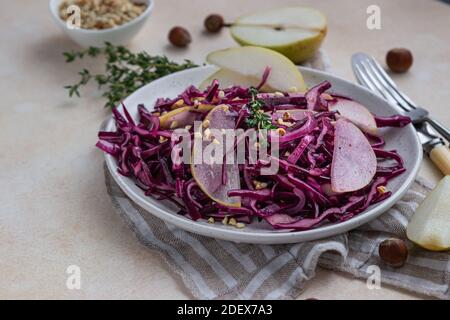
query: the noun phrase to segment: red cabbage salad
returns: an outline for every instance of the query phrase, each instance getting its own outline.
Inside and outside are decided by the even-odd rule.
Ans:
[[[408,117],[401,116],[379,117],[368,111],[365,107],[349,98],[327,92],[332,86],[327,80],[309,89],[306,93],[292,92],[259,93],[268,75],[263,80],[257,88],[236,86],[221,89],[216,79],[204,92],[192,85],[174,99],[164,98],[157,99],[152,112],[143,105],[138,106],[138,121],[134,121],[124,105],[121,113],[117,108],[113,110],[116,128],[114,132],[99,132],[97,147],[117,159],[118,173],[133,179],[146,195],[173,202],[179,209],[179,213],[195,220],[204,219],[211,223],[220,222],[241,228],[250,223],[264,220],[275,229],[308,230],[327,223],[336,223],[348,220],[375,204],[391,196],[387,182],[405,171],[402,158],[396,151],[383,149],[385,142],[376,129],[383,127],[403,127],[411,122]],[[225,154],[234,153],[240,140],[246,147],[239,161],[218,163],[205,161],[196,163],[193,159],[201,146],[205,152],[210,144],[223,147]],[[243,138],[242,133],[251,129],[268,130],[255,144]],[[225,134],[226,129],[237,132],[230,145],[216,139],[219,131]],[[268,149],[267,157],[255,159],[253,150]],[[189,143],[188,148],[181,151],[176,146],[182,142]],[[187,133],[181,137],[176,134],[181,128]],[[270,173],[269,167],[277,167],[276,171]],[[193,142],[200,138],[198,145]]]

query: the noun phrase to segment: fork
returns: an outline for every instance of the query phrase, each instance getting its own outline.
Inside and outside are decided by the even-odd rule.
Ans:
[[[352,63],[358,81],[362,83],[373,91],[378,92],[387,100],[393,104],[398,106],[402,109],[404,114],[410,117],[414,123],[419,123],[424,121],[428,122],[432,127],[448,141],[450,141],[450,131],[443,125],[439,122],[429,117],[428,111],[418,106],[405,94],[400,91],[394,82],[374,58],[364,53],[357,53],[352,56]]]
[[[430,126],[430,125],[448,141],[450,141],[450,131],[440,123],[429,117],[428,111],[416,105],[404,94],[398,89],[396,85],[374,58],[362,53],[357,53],[352,56],[352,64],[354,72],[358,82],[385,98],[389,102],[401,113],[410,117],[417,131],[425,151],[444,174],[450,174],[450,151],[446,146],[442,139],[436,136]]]

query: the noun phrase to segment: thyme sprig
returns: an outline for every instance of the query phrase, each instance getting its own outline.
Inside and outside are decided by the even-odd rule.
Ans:
[[[106,42],[104,48],[91,47],[81,51],[72,51],[63,53],[67,63],[86,57],[94,58],[101,55],[106,57],[105,74],[92,74],[88,69],[83,69],[79,72],[80,80],[76,83],[72,85],[68,85],[64,87],[69,91],[69,96],[80,96],[79,88],[93,80],[98,84],[99,88],[104,88],[103,96],[107,99],[105,107],[116,107],[120,101],[139,88],[146,84],[169,74],[198,66],[189,60],[186,60],[181,64],[171,61],[165,56],[152,56],[144,51],[138,53],[134,53],[122,46],[116,46]]]
[[[264,102],[256,98],[258,93],[259,93],[257,89],[252,86],[249,90],[251,97],[251,101],[247,103],[247,107],[250,113],[248,119],[247,117],[246,122],[249,127],[253,127],[259,129],[265,129],[269,130],[278,128],[272,124],[271,117],[263,111],[262,107],[264,106]]]

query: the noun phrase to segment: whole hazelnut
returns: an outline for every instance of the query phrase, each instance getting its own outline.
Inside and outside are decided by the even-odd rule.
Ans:
[[[168,38],[171,44],[177,47],[185,47],[191,43],[191,35],[185,28],[177,26],[173,28],[172,28],[169,33]]]
[[[379,255],[381,259],[387,264],[393,267],[399,267],[403,266],[408,257],[408,249],[404,241],[400,239],[394,238],[389,238],[380,243],[379,248]]]
[[[212,33],[215,33],[220,31],[224,25],[224,20],[222,16],[217,14],[212,14],[208,16],[207,17],[204,22],[204,27],[205,25],[206,30]]]
[[[395,48],[390,50],[389,50],[386,56],[386,62],[389,68],[394,72],[398,73],[402,73],[408,71],[411,66],[413,62],[413,58],[412,53],[408,49],[402,48]]]

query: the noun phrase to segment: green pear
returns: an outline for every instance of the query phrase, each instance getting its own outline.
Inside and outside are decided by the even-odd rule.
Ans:
[[[232,37],[240,44],[246,46],[259,46],[274,50],[286,56],[295,63],[300,63],[312,57],[319,48],[327,32],[327,19],[321,12],[315,9],[306,7],[285,7],[243,16],[237,19],[232,25],[230,29]]]
[[[418,208],[411,220],[407,228],[407,237],[413,242],[424,248],[434,251],[450,250],[450,175],[446,175],[428,195]]]
[[[231,70],[221,68],[215,72],[201,83],[199,87],[200,90],[204,90],[211,84],[214,79],[218,80],[221,88],[227,88],[234,85],[240,85],[244,87],[252,87],[250,86],[256,87],[262,80],[255,77],[242,75],[236,72],[230,71]],[[267,85],[262,88],[262,91],[268,92],[275,91]]]
[[[246,77],[247,81],[254,81],[255,78],[260,82],[267,67],[270,67],[271,71],[266,83],[267,86],[275,90],[284,91],[306,91],[306,86],[302,75],[298,69],[291,61],[281,54],[272,50],[260,47],[248,46],[238,47],[221,50],[210,53],[206,58],[207,62],[228,70],[241,76]],[[242,80],[242,77],[234,79],[237,81]],[[242,84],[238,82],[232,84]]]

